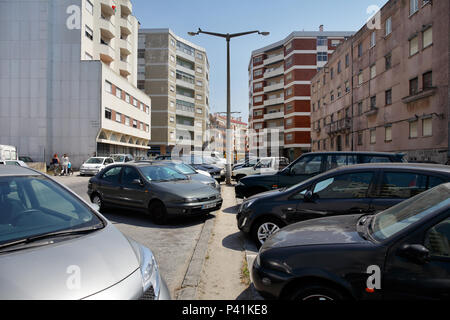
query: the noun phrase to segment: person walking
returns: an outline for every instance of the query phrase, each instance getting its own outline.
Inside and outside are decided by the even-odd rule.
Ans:
[[[55,153],[53,157],[51,162],[52,168],[54,172],[55,177],[57,174],[57,170],[59,169],[60,165],[60,161],[58,155]]]
[[[64,153],[63,157],[63,161],[62,162],[63,170],[61,174],[62,175],[68,175],[68,167],[70,160],[69,162],[69,158],[66,153],[65,155]]]

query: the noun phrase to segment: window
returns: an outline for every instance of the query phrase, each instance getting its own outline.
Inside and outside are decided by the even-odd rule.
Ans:
[[[202,87],[203,86],[203,82],[201,80],[197,80],[196,83],[196,85]]]
[[[385,35],[388,36],[391,32],[392,34],[392,19],[390,16],[385,22]]]
[[[362,53],[363,49],[362,47],[362,43],[359,43],[358,46],[358,57],[362,57]]]
[[[385,68],[386,70],[390,69],[392,65],[391,61],[392,57],[391,54],[389,54],[385,56]]]
[[[293,109],[293,105],[292,104],[288,104],[287,106],[286,104],[286,111],[292,110]],[[319,103],[320,105],[320,102]]]
[[[431,89],[433,87],[432,78],[432,71],[430,71],[428,72],[423,74],[423,90]]]
[[[328,45],[328,41],[327,37],[320,36],[318,37],[317,38],[317,46],[326,46]]]
[[[419,0],[410,0],[410,15],[412,15],[416,12],[417,12],[419,8],[418,9],[418,4]]]
[[[406,199],[414,196],[422,192],[427,190],[427,176],[425,175],[418,174],[406,172],[386,172],[383,174],[383,178],[379,196],[381,198],[395,198]]]
[[[197,108],[196,110],[197,114],[202,114],[203,112],[202,108]]]
[[[363,112],[362,108],[363,110],[363,104],[364,103],[360,102],[358,104],[358,115],[362,115]]]
[[[416,95],[418,92],[418,79],[417,77],[415,78],[410,80],[409,83],[410,92],[410,96]]]
[[[372,79],[376,77],[376,65],[372,65],[370,68],[370,72],[371,78]]]
[[[287,70],[292,64],[293,62],[293,57],[290,57],[290,58],[286,60],[285,65]]]
[[[432,118],[430,117],[422,120],[422,134],[424,137],[427,136],[432,136]]]
[[[257,56],[259,57],[254,57],[253,60],[254,64],[261,62],[263,60],[262,56]]]
[[[325,171],[326,171],[337,168],[342,166],[356,164],[357,162],[357,156],[353,155],[328,155],[326,159],[326,163],[325,161],[326,166]]]
[[[333,79],[334,77],[334,68],[331,68],[330,71],[330,78]]]
[[[423,34],[423,47],[425,48],[432,45],[433,43],[433,29],[434,28],[430,27],[424,31]]]
[[[299,160],[291,167],[290,172],[291,174],[295,175],[312,174],[310,175],[316,174],[321,172],[322,158],[321,154],[317,156],[308,156],[304,157]],[[325,144],[324,147],[325,149]]]
[[[173,92],[175,91],[175,87],[172,85],[170,85],[170,91]]]
[[[118,185],[119,181],[120,174],[122,167],[114,167],[108,170],[104,173],[103,174],[101,178],[102,180],[107,181],[113,184],[117,183]]]
[[[122,98],[122,91],[121,89],[116,87],[116,97],[120,99]]]
[[[292,87],[286,90],[286,96],[288,96],[292,95],[293,91]]]
[[[130,126],[130,119],[127,115],[125,118],[125,124],[126,126]]]
[[[261,129],[262,127],[262,123],[256,123],[258,124],[254,124],[254,129]]]
[[[262,88],[263,84],[262,82],[259,82],[254,84],[254,89],[257,89]]]
[[[419,51],[418,40],[418,36],[413,36],[409,41],[410,52],[410,56],[411,56],[415,54]]]
[[[291,72],[287,74],[286,77],[286,81],[288,81],[292,79],[292,72]]]
[[[112,85],[109,81],[105,81],[105,91],[109,93],[112,93]]]
[[[409,138],[416,138],[418,136],[418,132],[417,127],[418,121],[416,120],[409,122]]]
[[[256,96],[255,98],[254,96],[254,101],[255,103],[262,102],[262,96]]]
[[[341,199],[364,198],[368,197],[368,193],[369,187],[373,178],[373,172],[358,172],[360,173],[344,174],[326,179],[319,182],[314,186],[313,193],[320,199]]]
[[[86,9],[92,16],[93,12],[93,4],[88,0],[86,0]]]
[[[390,126],[386,126],[385,129],[385,140],[386,142],[391,141],[392,141],[392,127]]]
[[[128,103],[130,103],[130,95],[126,93],[125,96],[125,101]]]
[[[328,60],[328,53],[326,52],[318,52],[317,55],[317,61],[321,61],[324,62]]]
[[[137,99],[133,98],[133,105],[134,107],[138,107],[138,103]]]
[[[338,87],[337,90],[337,94],[338,98],[342,96],[342,94],[341,87]]]
[[[359,133],[358,131],[357,139],[357,143],[358,145],[362,145],[363,143],[363,133],[361,130]]]
[[[288,51],[292,49],[292,42],[290,42],[290,43],[286,45],[285,50]]]
[[[170,60],[173,62],[175,62],[175,57],[172,55],[170,55]]]
[[[346,68],[349,67],[349,60],[350,62],[349,58],[349,54],[346,54],[345,57],[345,66]]]
[[[254,71],[254,76],[256,77],[262,75],[262,71],[263,73],[262,69],[258,69]]]
[[[333,101],[334,101],[334,91],[331,91],[330,94],[330,100]]]
[[[106,119],[110,119],[111,121],[112,117],[112,113],[111,109],[105,108],[105,117]]]
[[[93,56],[86,52],[85,53],[85,60],[93,60]]]
[[[133,128],[137,128],[137,120],[133,120]]]
[[[392,103],[392,89],[390,89],[385,91],[385,104],[387,105],[391,105]]]
[[[196,58],[202,60],[203,60],[203,54],[199,52],[196,53]]]
[[[438,257],[449,258],[450,256],[450,218],[446,218],[446,219],[439,223],[435,226],[428,230],[427,235],[426,233],[425,241],[424,245],[429,251],[430,256],[434,257]]]
[[[120,123],[121,121],[122,115],[121,114],[116,112],[115,117],[115,121]]]
[[[370,142],[371,144],[375,144],[376,142],[376,129],[370,129]]]
[[[339,61],[337,66],[337,70],[338,74],[341,73],[342,70],[341,65],[341,61]]]
[[[376,107],[376,96],[372,96],[370,99],[370,105],[371,109],[375,109]]]
[[[197,73],[203,73],[203,68],[201,67],[197,67],[196,70]]]
[[[371,34],[370,42],[371,48],[375,46],[376,44],[376,33],[374,30]]]
[[[362,70],[358,75],[358,85],[362,85],[363,83],[363,75]]]
[[[203,97],[201,96],[203,95],[197,94],[196,97],[197,100],[202,100]]]
[[[286,135],[286,141],[292,141],[293,139],[293,134],[291,133],[287,134]]]
[[[91,28],[89,28],[86,24],[85,26],[85,33],[86,37],[90,39],[91,40],[93,40],[93,32]]]

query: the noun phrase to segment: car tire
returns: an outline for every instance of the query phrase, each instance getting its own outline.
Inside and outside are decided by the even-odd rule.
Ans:
[[[304,286],[296,290],[290,298],[293,300],[299,301],[298,300],[307,302],[310,301],[334,301],[345,300],[346,296],[339,291],[333,288],[323,285],[317,284],[319,285],[310,285]]]
[[[274,217],[265,217],[254,222],[251,228],[251,237],[255,244],[258,249],[261,247],[264,242],[269,236],[277,231],[282,228],[285,224],[281,220]]]
[[[163,203],[159,201],[154,201],[149,207],[149,212],[153,220],[156,224],[161,225],[166,223],[168,218],[166,209]]]
[[[99,193],[94,193],[91,198],[91,202],[98,205],[99,209],[98,210],[99,212],[103,212],[105,208],[105,206],[104,202],[102,198]]]

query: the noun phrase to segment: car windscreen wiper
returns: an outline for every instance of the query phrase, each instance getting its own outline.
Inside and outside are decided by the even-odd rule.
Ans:
[[[19,240],[6,243],[0,245],[0,252],[5,248],[12,247],[18,245],[24,245],[32,243],[41,240],[55,237],[66,236],[84,234],[92,232],[103,228],[105,224],[101,223],[89,227],[77,229],[69,230],[64,230],[53,232],[46,233],[21,239]],[[43,245],[52,243],[52,241],[49,241],[38,244]]]

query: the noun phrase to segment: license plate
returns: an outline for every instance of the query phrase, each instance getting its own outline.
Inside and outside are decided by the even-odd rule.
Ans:
[[[208,209],[213,208],[217,205],[214,203],[210,203],[212,204],[206,204],[202,205],[202,209]]]

